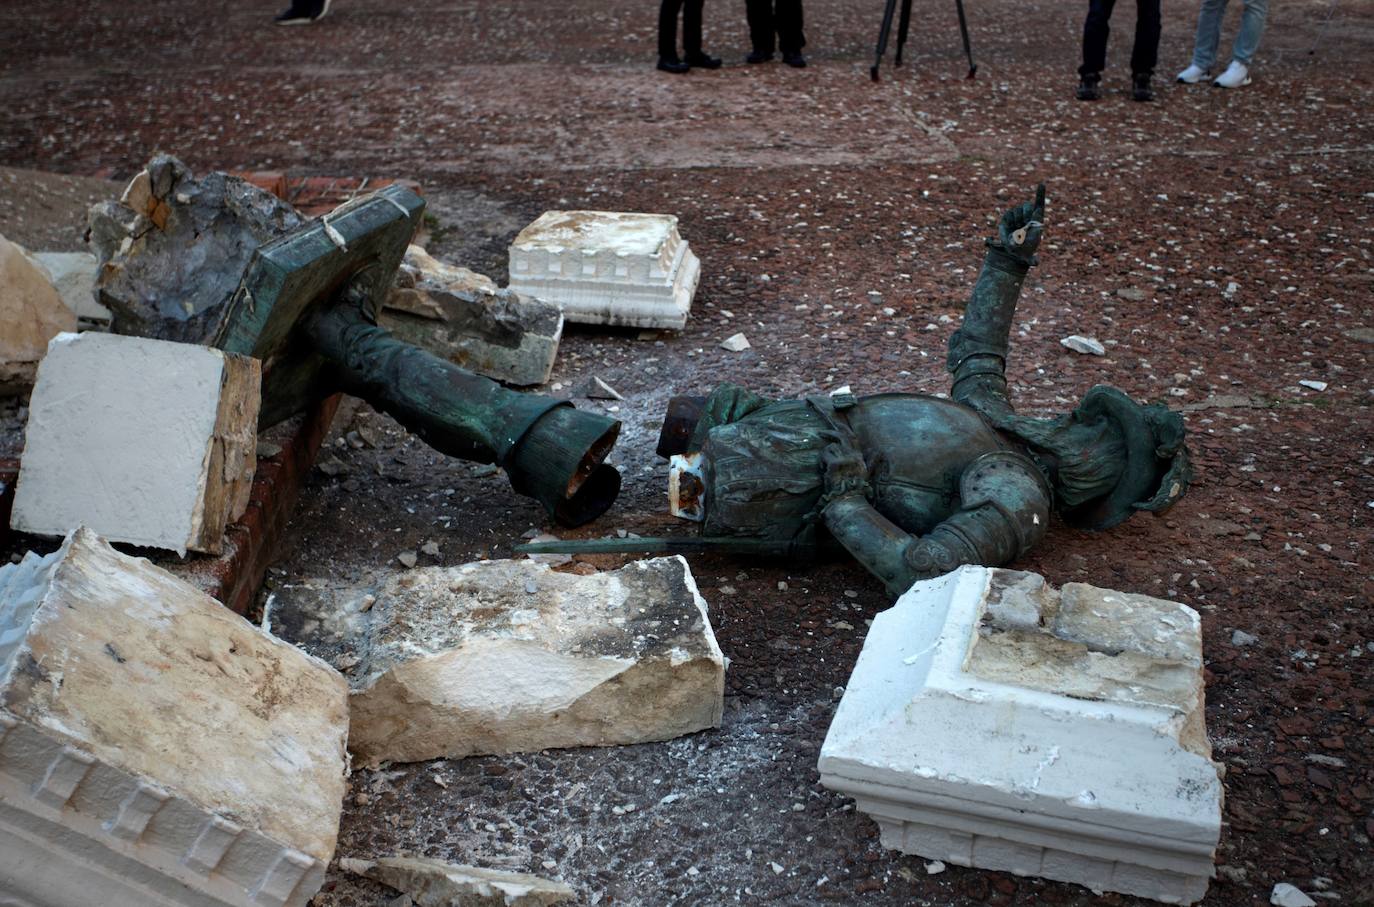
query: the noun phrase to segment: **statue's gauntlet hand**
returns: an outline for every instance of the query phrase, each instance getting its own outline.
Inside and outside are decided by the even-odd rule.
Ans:
[[[1006,211],[999,222],[998,238],[990,244],[1028,267],[1032,264],[1043,234],[1044,208],[1044,185],[1039,184],[1035,202],[1028,202]]]
[[[823,449],[821,456],[825,490],[827,498],[833,499],[855,495],[864,496],[867,479],[867,469],[861,455],[852,449],[844,445],[833,443]]]

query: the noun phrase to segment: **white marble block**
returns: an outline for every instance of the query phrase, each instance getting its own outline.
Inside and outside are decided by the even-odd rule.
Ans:
[[[347,689],[343,678],[323,663],[262,632],[206,595],[146,560],[120,554],[88,529],[70,535],[56,553],[0,567],[0,902],[45,907],[171,907],[300,907],[319,889],[335,849],[346,777]]]
[[[685,324],[700,277],[700,263],[677,231],[677,218],[671,215],[586,211],[548,211],[519,233],[509,250],[510,289],[560,306],[569,322],[680,330]]]
[[[940,578],[917,583],[891,608],[876,617],[822,748],[819,765],[823,785],[849,795],[878,822],[885,846],[945,862],[1080,883],[1094,890],[1121,892],[1171,903],[1194,903],[1206,894],[1219,834],[1223,790],[1204,727],[1200,623],[1197,613],[1183,604],[1074,583],[1057,592],[1036,574],[965,566]]]
[[[220,552],[225,527],[246,509],[256,464],[256,426],[260,401],[261,369],[257,360],[195,345],[101,333],[59,334],[50,344],[33,391],[11,523],[14,529],[41,535],[64,536],[78,526],[90,527],[108,540],[177,551]]]
[[[664,740],[719,725],[722,716],[725,662],[710,625],[705,604],[683,557],[667,557],[633,562],[620,569],[586,576],[559,572],[529,560],[484,561],[453,567],[418,568],[386,575],[379,582],[348,588],[327,577],[278,590],[277,612],[282,623],[319,627],[322,654],[331,635],[346,647],[328,654],[350,676],[351,750],[364,765],[581,746],[604,746]]]

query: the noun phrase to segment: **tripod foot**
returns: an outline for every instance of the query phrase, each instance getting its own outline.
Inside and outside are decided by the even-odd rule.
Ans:
[[[870,69],[870,76],[872,81],[876,83],[880,81],[879,72],[879,66],[875,63]]]
[[[966,80],[974,80],[976,76],[977,68],[977,64],[971,66],[966,76]]]

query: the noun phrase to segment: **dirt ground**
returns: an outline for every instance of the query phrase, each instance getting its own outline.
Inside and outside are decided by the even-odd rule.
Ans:
[[[1183,601],[1203,615],[1209,730],[1227,774],[1223,833],[1208,905],[1262,904],[1282,880],[1334,904],[1374,903],[1374,561],[1374,229],[1374,5],[1331,0],[1275,3],[1250,87],[1234,92],[1168,83],[1188,61],[1195,4],[1166,7],[1158,102],[1138,105],[1127,97],[1131,4],[1120,4],[1101,103],[1072,100],[1082,8],[1044,0],[968,1],[979,77],[967,82],[953,9],[920,7],[906,66],[867,80],[881,3],[808,1],[809,69],[747,65],[742,4],[708,3],[707,49],[726,55],[726,68],[676,77],[652,70],[655,11],[648,2],[340,2],[313,28],[273,29],[276,5],[9,1],[0,8],[0,165],[123,179],[160,149],[194,166],[419,179],[431,207],[431,252],[505,280],[505,248],[519,228],[550,207],[674,212],[704,269],[687,330],[657,335],[571,328],[549,390],[619,416],[626,429],[613,456],[626,481],[618,506],[580,534],[682,532],[665,514],[664,468],[651,452],[666,398],[731,380],[780,397],[834,389],[944,391],[943,355],[997,212],[1048,183],[1047,241],[1021,301],[1010,369],[1020,410],[1061,413],[1095,383],[1113,383],[1137,399],[1161,399],[1186,412],[1198,481],[1176,509],[1093,536],[1058,525],[1020,568]],[[689,558],[730,665],[723,727],[663,744],[434,762],[354,774],[339,854],[362,857],[400,851],[563,878],[587,904],[929,904],[1136,903],[1062,884],[954,867],[929,876],[922,860],[881,850],[873,823],[817,784],[816,756],[872,615],[888,605],[879,584],[852,563],[825,563],[805,572],[713,555]],[[489,469],[444,459],[362,405],[340,414],[326,472],[314,471],[267,592],[323,575],[351,579],[397,567],[396,554],[436,541],[441,564],[504,556],[544,515]],[[333,871],[319,905],[385,905],[396,893]],[[34,197],[0,171],[0,223],[12,230]],[[594,375],[620,390],[625,402],[585,401],[576,392]],[[1080,356],[1059,345],[1071,333],[1098,337],[1108,355]],[[740,330],[753,348],[728,354],[718,342]],[[363,422],[378,443],[353,446],[346,434]]]

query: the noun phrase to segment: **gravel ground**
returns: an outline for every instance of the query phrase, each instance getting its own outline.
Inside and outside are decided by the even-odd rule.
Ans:
[[[822,0],[807,3],[812,68],[745,67],[742,9],[709,5],[708,48],[728,57],[724,70],[674,77],[652,71],[653,10],[626,0],[399,5],[347,0],[311,29],[271,29],[272,4],[53,4],[12,0],[0,8],[0,165],[126,179],[157,149],[176,152],[194,166],[419,179],[431,206],[431,252],[505,280],[504,248],[520,227],[548,208],[672,211],[704,265],[692,321],[679,335],[570,329],[549,391],[570,396],[595,374],[626,396],[615,411],[626,427],[613,458],[627,479],[618,506],[583,533],[681,531],[664,514],[663,469],[651,452],[666,398],[729,380],[788,397],[849,384],[857,391],[944,391],[943,354],[998,211],[1049,184],[1048,236],[1021,303],[1010,371],[1021,410],[1059,412],[1099,382],[1185,410],[1199,479],[1176,509],[1093,536],[1058,525],[1023,565],[1059,583],[1074,580],[1179,599],[1203,613],[1210,732],[1227,772],[1225,823],[1209,905],[1264,904],[1274,882],[1289,881],[1336,904],[1374,903],[1374,728],[1373,423],[1374,289],[1374,6],[1302,0],[1274,7],[1251,87],[1235,92],[1162,84],[1157,104],[1133,104],[1126,95],[1131,8],[1120,9],[1102,103],[1071,100],[1082,9],[1036,0],[968,4],[980,75],[966,82],[952,9],[915,29],[906,67],[874,86],[866,76],[881,5]],[[723,728],[663,744],[434,762],[354,774],[339,853],[362,857],[401,851],[564,878],[588,904],[824,903],[929,904],[1135,903],[1061,884],[952,867],[928,876],[923,861],[881,850],[874,825],[817,784],[816,754],[872,615],[888,605],[878,584],[848,562],[806,571],[704,555],[690,559],[730,664]],[[340,413],[332,455],[347,471],[313,474],[270,584],[396,568],[396,554],[435,540],[443,564],[505,554],[543,515],[489,470],[443,459],[360,404]],[[1194,8],[1167,9],[1161,63],[1164,77],[1187,64]],[[335,871],[319,905],[385,905],[395,893]],[[1069,333],[1096,336],[1108,355],[1078,356],[1058,344]],[[374,427],[378,444],[355,448],[341,439],[359,421]],[[743,330],[753,349],[732,355],[717,344]],[[0,177],[0,214],[19,190]]]

